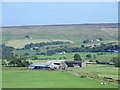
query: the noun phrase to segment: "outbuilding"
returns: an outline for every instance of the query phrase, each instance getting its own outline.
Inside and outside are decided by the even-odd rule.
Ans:
[[[65,63],[66,63],[68,67],[86,67],[86,62],[82,61],[65,61]]]
[[[39,62],[35,62],[27,67],[29,68],[27,69],[58,69],[59,67],[60,66],[53,63],[49,62],[43,63]]]

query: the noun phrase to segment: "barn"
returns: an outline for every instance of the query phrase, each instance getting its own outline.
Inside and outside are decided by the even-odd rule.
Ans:
[[[50,65],[29,65],[29,67],[28,65],[29,69],[51,69]]]
[[[29,36],[27,35],[23,37],[25,38],[23,39],[27,39],[25,40],[33,39]]]
[[[49,62],[51,61],[44,63],[39,62],[35,62],[27,67],[29,68],[27,69],[58,69],[59,67],[59,63],[57,61],[57,65],[56,63],[55,65],[53,61]]]
[[[37,62],[35,62],[27,67],[30,69],[64,69],[65,70],[69,67],[86,67],[86,62],[80,61],[49,61],[45,63]]]
[[[68,67],[86,67],[86,62],[82,61],[65,61],[65,63],[66,63]]]

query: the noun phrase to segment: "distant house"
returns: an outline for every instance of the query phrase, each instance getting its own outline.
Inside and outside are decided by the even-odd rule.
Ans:
[[[114,65],[114,63],[110,62],[96,62],[97,64],[101,64],[110,65]]]
[[[94,42],[94,40],[90,40],[90,42]]]
[[[96,39],[96,41],[101,41],[98,39]]]
[[[30,50],[38,50],[40,48],[38,47],[32,47],[34,48],[30,48]]]
[[[86,67],[86,62],[80,61],[65,61],[65,63],[66,63],[68,67]]]
[[[32,39],[30,36],[27,35],[23,38],[27,40]]]
[[[120,52],[117,50],[113,50],[113,52],[118,53]]]
[[[97,38],[96,41],[102,41],[102,39],[101,38]]]
[[[33,50],[33,48],[30,48],[30,50]]]
[[[40,48],[38,47],[33,47],[33,50],[38,50]]]
[[[66,52],[64,51],[62,52],[56,52],[56,54],[66,54]]]
[[[87,47],[93,48],[95,46],[93,45],[89,46]]]

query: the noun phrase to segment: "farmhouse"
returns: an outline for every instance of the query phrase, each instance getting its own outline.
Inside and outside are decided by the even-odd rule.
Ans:
[[[56,52],[56,54],[66,54],[66,52],[64,51],[62,52]]]
[[[94,42],[94,40],[90,40],[90,42]]]
[[[86,67],[86,62],[80,61],[65,61],[65,63],[66,63],[68,67]]]
[[[30,36],[27,35],[23,38],[27,40],[32,39]]]
[[[102,39],[98,38],[97,37],[96,41],[102,41]]]
[[[48,63],[52,63],[52,64],[60,66],[57,68],[61,69],[65,69],[63,70],[67,69],[68,66],[67,65],[65,62],[66,61],[48,61]]]

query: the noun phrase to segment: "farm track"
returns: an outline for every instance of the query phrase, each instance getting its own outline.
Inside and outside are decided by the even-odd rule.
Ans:
[[[107,79],[104,79],[103,76],[99,76],[98,74],[94,74],[86,72],[79,72],[71,70],[66,71],[77,76],[81,78],[85,78],[91,79],[99,81],[104,82],[108,84],[110,83],[114,85],[120,86],[120,84],[118,84],[119,82],[114,79],[111,81]],[[82,76],[83,76],[84,77],[82,77]]]

